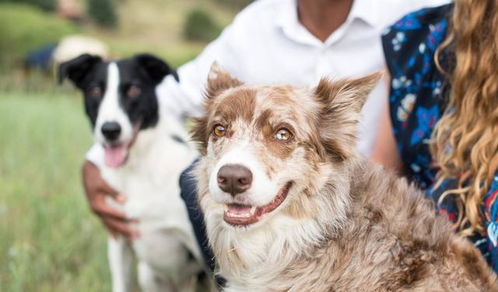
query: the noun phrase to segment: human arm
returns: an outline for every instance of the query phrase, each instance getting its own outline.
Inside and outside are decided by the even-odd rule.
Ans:
[[[88,160],[83,163],[82,171],[83,185],[90,208],[100,219],[109,233],[113,236],[121,235],[129,239],[134,238],[138,236],[138,232],[132,229],[128,224],[132,220],[126,217],[124,213],[114,208],[107,203],[107,197],[113,198],[117,203],[124,203],[126,199],[125,197],[114,190],[102,179],[100,171],[95,164]]]
[[[370,159],[374,162],[379,164],[387,168],[392,169],[401,174],[403,170],[403,163],[400,156],[396,145],[396,141],[393,133],[393,129],[391,120],[389,112],[389,104],[390,103],[386,102],[383,109],[379,123],[378,131],[376,137],[372,154]],[[391,78],[386,78],[389,80]]]

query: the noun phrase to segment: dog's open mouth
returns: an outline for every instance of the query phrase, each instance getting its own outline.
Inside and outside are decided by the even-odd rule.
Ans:
[[[123,143],[116,145],[105,145],[104,148],[105,152],[104,157],[105,157],[104,161],[106,166],[114,168],[121,167],[126,162],[128,155],[129,150],[130,142],[127,143]]]
[[[292,182],[289,182],[279,191],[273,200],[269,203],[263,206],[256,207],[256,206],[237,204],[226,204],[224,214],[224,221],[232,225],[237,226],[244,226],[256,223],[266,214],[270,213],[282,204],[286,198],[290,189],[292,185]]]
[[[124,165],[128,158],[129,150],[135,141],[137,137],[138,133],[140,129],[141,123],[137,123],[133,128],[133,135],[131,140],[117,144],[105,144],[103,145],[105,153],[104,156],[104,162],[106,166],[113,168],[118,168]]]

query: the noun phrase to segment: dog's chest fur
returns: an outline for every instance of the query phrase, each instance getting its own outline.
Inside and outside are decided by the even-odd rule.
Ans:
[[[99,165],[104,179],[115,189],[126,196],[127,200],[123,207],[127,215],[131,217],[150,218],[156,220],[171,216],[171,220],[189,222],[180,219],[176,220],[174,214],[169,215],[165,210],[172,210],[185,208],[179,196],[178,176],[189,165],[195,156],[195,152],[190,145],[176,141],[172,136],[179,136],[186,141],[186,137],[181,127],[171,120],[166,122],[160,122],[158,126],[154,128],[140,131],[134,144],[131,148],[129,158],[125,165],[120,168],[110,168],[103,164]]]
[[[177,236],[196,258],[200,258],[200,254],[197,248],[185,205],[181,199],[178,181],[179,175],[191,162],[195,156],[195,152],[190,145],[178,142],[173,136],[181,137],[185,142],[187,139],[182,127],[175,120],[168,120],[163,116],[156,127],[140,131],[133,146],[131,147],[128,162],[121,168],[109,168],[101,161],[98,166],[105,181],[118,192],[126,196],[126,202],[121,205],[110,199],[109,203],[121,210],[130,218],[136,218],[140,220],[135,226],[140,233],[140,239],[134,241],[135,248],[141,258],[148,258],[154,261],[160,260],[164,248],[157,245],[161,240],[163,232],[176,232]],[[162,264],[158,262],[158,267]]]

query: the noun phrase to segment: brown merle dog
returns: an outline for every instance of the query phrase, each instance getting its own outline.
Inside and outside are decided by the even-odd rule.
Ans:
[[[206,116],[198,120],[193,130],[193,138],[199,142],[202,158],[197,170],[200,204],[205,216],[209,240],[219,264],[219,273],[228,280],[227,291],[498,291],[496,277],[475,247],[469,242],[453,233],[449,222],[436,214],[432,204],[421,192],[402,179],[361,157],[355,149],[355,136],[359,112],[368,94],[380,77],[376,74],[354,80],[329,81],[323,78],[316,88],[295,88],[287,85],[253,86],[243,84],[215,65],[210,74],[205,105]]]

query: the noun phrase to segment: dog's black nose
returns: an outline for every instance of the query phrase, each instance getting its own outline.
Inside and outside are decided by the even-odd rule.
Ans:
[[[234,196],[245,191],[250,188],[253,179],[252,173],[248,168],[243,166],[239,164],[228,164],[220,168],[217,175],[217,181],[220,188],[225,192],[229,193]]]
[[[101,131],[104,136],[107,140],[112,141],[116,140],[119,136],[121,132],[121,128],[119,124],[116,122],[106,122],[102,125],[101,130]]]

